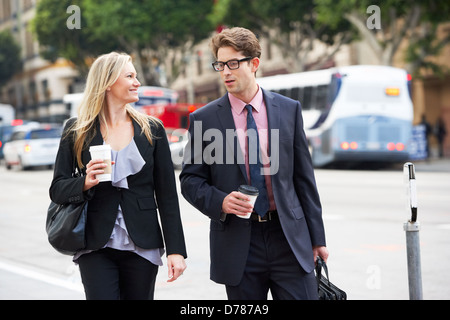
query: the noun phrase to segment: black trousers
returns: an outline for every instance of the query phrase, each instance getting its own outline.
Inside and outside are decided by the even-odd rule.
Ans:
[[[226,286],[227,295],[229,300],[267,300],[269,289],[274,300],[314,300],[318,299],[317,293],[318,289],[314,271],[310,273],[306,273],[301,267],[291,249],[285,237],[278,219],[265,222],[252,221],[251,241],[249,253],[243,277],[238,286]]]
[[[138,255],[128,251],[122,251],[109,248],[105,248],[97,251],[82,255],[78,260],[82,280],[84,287],[87,300],[153,300],[156,277],[159,267]]]

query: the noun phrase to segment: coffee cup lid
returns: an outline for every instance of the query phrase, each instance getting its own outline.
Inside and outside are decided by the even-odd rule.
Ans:
[[[106,145],[100,145],[90,146],[89,150],[91,151],[106,150],[110,150],[112,146],[104,144]]]
[[[258,189],[255,187],[248,185],[241,185],[238,190],[238,191],[248,195],[258,195],[259,193]]]

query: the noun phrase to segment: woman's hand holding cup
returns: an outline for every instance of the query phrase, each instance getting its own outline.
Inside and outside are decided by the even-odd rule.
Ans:
[[[87,164],[86,169],[86,176],[83,191],[86,191],[95,186],[99,184],[101,182],[95,177],[100,174],[104,174],[104,170],[107,166],[107,164],[105,164],[103,159],[93,159]]]

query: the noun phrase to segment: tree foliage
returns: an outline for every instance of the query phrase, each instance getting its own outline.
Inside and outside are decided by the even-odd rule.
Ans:
[[[187,64],[179,57],[188,56],[194,44],[209,37],[216,26],[222,25],[247,27],[270,41],[280,49],[291,72],[322,68],[343,45],[352,41],[358,36],[366,39],[381,64],[392,65],[394,56],[405,39],[410,43],[403,58],[407,60],[411,71],[427,68],[437,68],[428,57],[438,54],[443,47],[450,42],[448,33],[444,38],[436,39],[437,26],[450,17],[450,5],[449,1],[431,0],[348,0],[344,1],[324,0],[245,0],[130,0],[124,1],[102,0],[39,0],[32,27],[43,49],[42,55],[51,61],[60,56],[72,61],[83,72],[87,71],[88,63],[97,55],[115,50],[124,51],[133,55],[136,67],[144,84],[161,84],[159,77],[162,69],[172,70],[172,74],[167,75],[169,86]],[[67,29],[66,24],[69,15],[67,9],[71,4],[81,7],[81,29]],[[369,16],[366,9],[372,5],[378,6],[381,11],[381,29],[369,29],[366,23]],[[322,54],[313,58],[311,54],[318,44],[323,44]],[[170,52],[178,52],[177,58],[171,61],[167,58]],[[168,69],[166,63],[172,64]]]
[[[31,29],[38,38],[41,48],[41,54],[46,60],[55,61],[57,58],[62,57],[73,62],[83,74],[87,72],[89,59],[101,53],[120,49],[113,37],[109,35],[99,39],[94,39],[91,35],[92,28],[88,26],[84,12],[84,5],[82,0],[40,0],[38,3],[35,16],[31,23]],[[78,5],[81,9],[81,29],[72,29],[67,28],[67,19],[71,16],[67,12],[67,8],[71,5]]]
[[[441,39],[436,39],[436,29],[440,23],[449,21],[450,13],[450,5],[449,1],[429,0],[356,0],[337,1],[329,0],[315,0],[318,5],[318,17],[320,21],[326,21],[331,24],[340,23],[343,17],[357,28],[361,36],[367,40],[371,49],[379,59],[379,64],[392,65],[394,57],[405,40],[409,43],[406,53],[403,57],[409,64],[409,72],[417,72],[421,67],[436,68],[426,57],[438,54],[442,47],[449,42],[449,34]],[[381,27],[371,29],[367,27],[367,20],[369,16],[366,9],[372,5],[376,5],[380,10]]]
[[[61,56],[72,61],[78,66],[83,68],[87,58],[115,50],[121,50],[133,55],[135,63],[143,83],[154,84],[159,84],[157,69],[164,63],[168,50],[187,50],[195,43],[207,37],[212,30],[209,20],[199,18],[205,16],[212,10],[212,0],[148,0],[144,1],[140,0],[115,1],[109,0],[40,0],[38,5],[33,27],[41,44],[45,45],[44,58],[54,58]],[[81,29],[69,30],[66,26],[66,22],[69,16],[66,11],[69,5],[78,5],[81,9]]]
[[[256,33],[263,35],[279,48],[287,61],[292,71],[302,71],[306,68],[312,69],[319,68],[331,58],[343,44],[350,42],[355,34],[350,24],[344,19],[333,24],[318,20],[316,12],[317,6],[313,0],[269,0],[265,1],[251,0],[246,1],[232,0],[218,0],[215,5],[214,14],[208,18],[218,24],[223,24],[231,26],[242,26],[251,29]],[[315,47],[319,40],[328,49],[315,61],[311,61],[310,54]],[[305,66],[308,62],[310,66]]]
[[[21,54],[21,50],[20,46],[16,43],[10,32],[4,31],[0,33],[0,87],[7,83],[11,79],[14,74],[22,70]]]

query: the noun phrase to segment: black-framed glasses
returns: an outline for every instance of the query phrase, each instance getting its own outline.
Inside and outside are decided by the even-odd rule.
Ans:
[[[217,61],[212,64],[213,67],[215,71],[219,72],[224,70],[226,64],[230,70],[234,70],[239,69],[240,65],[240,62],[248,61],[254,58],[252,57],[247,57],[239,60],[237,59],[228,60],[227,62]]]

